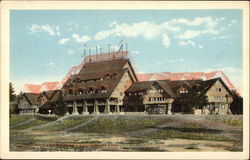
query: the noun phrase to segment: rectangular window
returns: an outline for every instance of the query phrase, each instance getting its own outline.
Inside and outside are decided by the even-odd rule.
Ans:
[[[225,109],[225,105],[223,103],[221,106],[222,109]]]

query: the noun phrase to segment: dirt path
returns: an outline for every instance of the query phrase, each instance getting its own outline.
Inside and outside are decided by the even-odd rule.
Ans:
[[[29,118],[29,119],[25,121],[9,127],[12,129],[23,125],[24,125],[28,124],[36,120],[33,116],[32,118]]]
[[[84,126],[100,118],[100,116],[95,116],[85,122],[72,128],[70,128],[66,130],[63,131],[66,133],[70,132],[76,129]]]
[[[53,121],[43,124],[39,125],[26,129],[28,131],[38,129],[46,128],[46,127],[58,124],[60,124],[60,122],[66,119],[73,117],[75,115],[71,115],[67,116],[64,116],[60,118],[55,121]]]

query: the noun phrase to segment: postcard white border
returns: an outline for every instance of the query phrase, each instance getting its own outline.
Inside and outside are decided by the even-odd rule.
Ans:
[[[1,66],[0,70],[1,76],[0,80],[1,84],[0,104],[1,104],[0,112],[1,124],[1,143],[0,158],[25,159],[47,159],[45,158],[54,159],[183,159],[241,159],[247,159],[249,154],[249,98],[249,19],[249,2],[245,1],[208,1],[204,2],[198,1],[134,1],[73,1],[66,1],[3,1],[1,4]],[[57,10],[86,9],[191,9],[243,9],[243,61],[244,77],[243,82],[244,112],[244,131],[243,152],[9,152],[9,118],[8,95],[9,73],[9,12],[11,9],[26,10]]]

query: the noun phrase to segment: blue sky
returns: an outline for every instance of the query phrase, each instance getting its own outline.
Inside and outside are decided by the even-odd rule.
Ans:
[[[27,11],[23,10],[10,10],[10,78],[18,92],[24,83],[41,83],[44,81],[56,81],[61,80],[73,65],[77,65],[81,62],[83,54],[83,44],[87,43],[87,48],[93,48],[92,53],[96,53],[94,47],[98,46],[102,48],[103,52],[107,51],[109,42],[117,48],[120,40],[126,41],[137,72],[149,73],[152,72],[197,72],[199,71],[208,72],[216,70],[222,70],[230,79],[236,87],[242,90],[242,10],[52,10],[31,10]]]

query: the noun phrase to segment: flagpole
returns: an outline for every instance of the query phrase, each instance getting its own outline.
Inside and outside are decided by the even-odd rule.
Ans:
[[[89,49],[89,61],[91,61],[91,57],[90,59],[91,53],[91,49]]]
[[[126,52],[125,59],[127,59],[128,51],[128,44],[126,42]]]
[[[111,59],[110,46],[110,44],[108,44],[108,51],[109,59]]]
[[[112,45],[113,49],[113,60],[114,58],[114,45]]]

